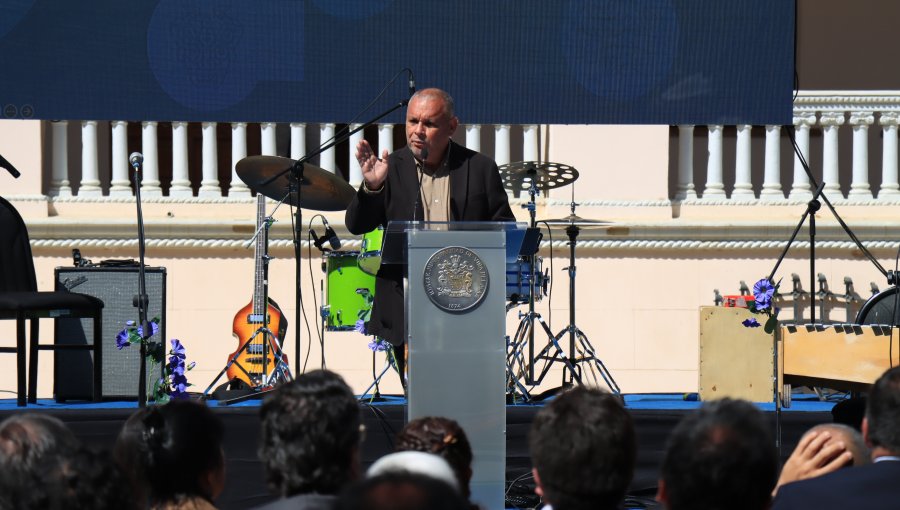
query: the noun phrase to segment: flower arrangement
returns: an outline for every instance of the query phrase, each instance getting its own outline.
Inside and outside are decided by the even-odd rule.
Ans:
[[[773,300],[778,288],[779,284],[773,284],[769,278],[763,278],[756,282],[753,288],[753,294],[754,300],[748,300],[748,309],[755,314],[767,317],[764,324],[764,329],[766,333],[770,333],[774,332],[777,326],[779,309],[773,306]],[[746,327],[753,328],[763,326],[754,316],[741,322]]]
[[[160,340],[153,340],[153,336],[159,332],[159,317],[154,317],[149,323],[151,329],[149,337],[144,339],[143,328],[128,320],[125,328],[116,335],[116,347],[120,350],[136,343],[145,342],[147,359],[151,368],[163,364],[161,377],[154,383],[148,394],[149,398],[157,403],[162,404],[172,399],[183,399],[188,397],[186,389],[192,385],[187,381],[186,372],[194,368],[195,362],[186,365],[186,349],[178,339],[171,339],[168,354],[168,359],[165,359],[164,343]]]

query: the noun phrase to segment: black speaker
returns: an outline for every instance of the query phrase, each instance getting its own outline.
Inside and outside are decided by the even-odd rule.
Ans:
[[[120,350],[116,346],[116,335],[125,328],[127,320],[138,322],[138,312],[132,301],[139,289],[138,270],[137,266],[115,267],[94,266],[90,267],[58,267],[55,271],[55,286],[57,291],[67,290],[96,297],[104,302],[102,329],[103,397],[107,399],[137,399],[140,355],[139,345],[132,345]],[[57,401],[91,398],[92,354],[85,351],[54,351],[54,396]],[[165,312],[166,269],[161,267],[145,268],[147,294],[149,298],[148,319],[160,317],[160,329],[154,339],[167,342]],[[90,343],[93,333],[92,321],[85,319],[57,319],[56,324],[56,337],[61,339],[61,343]],[[160,376],[161,367],[147,363],[147,385],[148,391]]]

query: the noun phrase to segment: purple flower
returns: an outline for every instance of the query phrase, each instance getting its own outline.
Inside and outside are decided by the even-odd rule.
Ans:
[[[149,323],[151,328],[151,332],[150,336],[152,337],[153,335],[157,334],[159,330],[159,326],[157,322],[151,321]],[[140,338],[144,338],[142,325],[137,328],[137,333]]]
[[[756,318],[751,318],[744,320],[742,323],[745,327],[752,328],[760,327],[761,325],[757,320]]]
[[[131,345],[129,339],[128,329],[126,329],[119,332],[116,336],[116,346],[118,350],[120,350]]]
[[[177,357],[184,360],[186,356],[185,352],[186,352],[185,348],[181,342],[177,339],[173,339],[169,342],[171,343],[171,348],[170,353],[173,357]]]
[[[360,319],[356,321],[354,329],[355,331],[364,335],[368,334],[367,333],[367,328],[365,320],[361,319]]]
[[[754,285],[753,292],[755,300],[755,306],[756,310],[761,311],[768,309],[771,305],[772,300],[775,290],[775,288],[767,278],[763,278]]]
[[[387,343],[381,339],[377,338],[367,344],[369,348],[374,352],[382,352],[387,350]]]

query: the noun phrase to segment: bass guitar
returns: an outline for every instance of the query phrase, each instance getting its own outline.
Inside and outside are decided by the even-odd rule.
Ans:
[[[268,239],[269,219],[265,214],[265,196],[260,193],[257,197],[257,231],[255,249],[255,266],[254,291],[252,300],[235,315],[233,322],[233,334],[239,343],[236,351],[229,356],[229,364],[227,375],[233,386],[239,380],[251,387],[259,387],[270,386],[287,372],[288,357],[281,350],[281,341],[284,337],[288,325],[287,320],[275,301],[268,297]]]

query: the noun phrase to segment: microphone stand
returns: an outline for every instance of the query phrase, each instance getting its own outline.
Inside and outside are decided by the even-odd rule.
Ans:
[[[404,99],[386,111],[337,138],[331,142],[323,145],[295,161],[293,165],[273,175],[264,181],[260,186],[267,186],[286,173],[291,172],[291,186],[296,185],[297,199],[297,210],[295,214],[294,246],[295,262],[295,301],[296,305],[295,318],[295,366],[300,374],[301,352],[302,343],[301,330],[302,302],[301,277],[302,265],[300,244],[302,224],[302,205],[301,198],[304,164],[321,153],[347,140],[354,134],[376,123],[383,118],[408,104],[409,100]]]
[[[141,329],[138,392],[138,404],[141,409],[147,405],[147,397],[146,393],[147,387],[146,381],[147,371],[146,361],[147,349],[146,342],[153,333],[147,318],[147,310],[149,299],[146,292],[145,259],[145,245],[144,228],[141,203],[141,186],[142,178],[140,170],[141,161],[133,160],[132,165],[135,170],[134,175],[135,194],[137,215],[139,260],[138,273],[138,294],[133,297],[133,304],[138,310],[138,317]],[[164,349],[162,342],[159,347]]]

